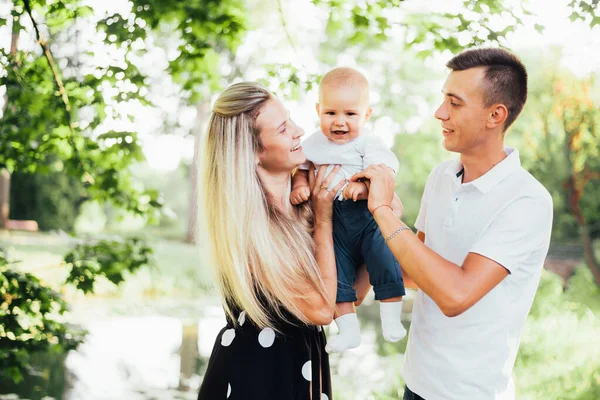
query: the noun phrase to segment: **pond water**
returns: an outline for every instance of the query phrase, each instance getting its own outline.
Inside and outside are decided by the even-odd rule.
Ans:
[[[217,334],[224,324],[224,313],[216,298],[200,303],[159,300],[149,303],[107,307],[107,301],[97,300],[83,304],[76,304],[70,319],[88,330],[89,334],[77,350],[64,354],[35,355],[36,369],[19,384],[0,383],[0,399],[23,399],[106,400],[195,399]],[[398,398],[402,390],[402,382],[399,374],[407,339],[395,344],[385,342],[381,334],[378,304],[370,298],[358,309],[362,332],[362,343],[359,348],[330,356],[335,398],[365,400],[382,398],[389,399]],[[405,327],[409,328],[413,293],[409,293],[404,302]],[[331,335],[336,334],[336,328],[332,325],[325,330]]]

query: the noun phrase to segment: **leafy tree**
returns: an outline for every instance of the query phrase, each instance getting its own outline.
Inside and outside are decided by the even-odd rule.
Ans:
[[[79,245],[65,256],[64,261],[72,267],[66,281],[86,293],[93,293],[96,280],[102,276],[116,285],[122,284],[128,274],[134,273],[143,266],[155,266],[152,258],[153,250],[143,242],[135,238],[124,241],[102,241],[92,244]]]
[[[598,5],[600,2],[600,0],[573,0],[568,4],[572,12],[569,18],[571,21],[582,20],[590,24],[591,27],[593,27],[600,24],[600,15],[598,12]]]
[[[144,159],[135,132],[98,132],[99,125],[108,117],[128,117],[117,112],[126,102],[146,103],[147,79],[133,60],[144,52],[144,42],[163,29],[178,43],[176,56],[170,61],[169,71],[174,81],[182,84],[184,96],[193,102],[199,94],[200,84],[213,83],[218,75],[219,50],[237,45],[245,28],[240,1],[207,1],[185,2],[143,1],[129,2],[131,9],[127,15],[115,14],[99,19],[88,6],[83,6],[80,1],[44,1],[14,0],[12,14],[13,47],[10,52],[0,52],[0,64],[4,69],[3,84],[7,89],[7,102],[0,131],[0,165],[11,171],[44,172],[44,160],[52,156],[61,160],[67,172],[86,183],[86,192],[89,198],[110,202],[141,215],[148,215],[161,205],[156,192],[139,190],[131,181],[127,166]],[[82,24],[95,26],[98,33],[106,37],[103,50],[115,53],[107,65],[96,65],[93,53],[65,54],[66,66],[62,72],[53,55]],[[16,43],[23,35],[26,21],[32,25],[27,31],[34,33],[40,48],[37,52],[19,50]],[[44,33],[41,20],[48,31]]]
[[[555,207],[554,234],[557,239],[580,239],[584,249],[585,259],[597,283],[600,287],[600,266],[595,255],[594,244],[600,237],[600,189],[598,183],[600,179],[600,145],[600,111],[598,107],[598,99],[593,96],[600,91],[596,75],[580,78],[563,69],[558,70],[560,51],[556,48],[552,53],[544,55],[544,59],[532,59],[532,63],[539,68],[531,77],[530,90],[528,104],[523,116],[517,121],[513,130],[527,146],[522,146],[525,152],[526,166],[549,190],[553,196]]]
[[[12,186],[10,204],[11,219],[23,220],[30,219],[36,220],[41,230],[59,229],[67,232],[72,231],[74,222],[77,216],[83,195],[83,187],[77,179],[60,170],[62,165],[59,160],[55,165],[58,170],[44,175],[37,173],[15,172],[12,177]]]
[[[219,76],[219,52],[236,47],[245,31],[245,17],[240,0],[198,0],[189,2],[137,1],[125,3],[130,9],[116,14],[99,16],[79,1],[13,0],[10,18],[0,20],[0,26],[7,24],[12,33],[11,50],[0,50],[0,86],[7,88],[0,128],[0,167],[19,176],[37,174],[35,179],[52,173],[56,160],[64,172],[83,185],[81,195],[85,198],[106,202],[151,219],[161,205],[157,191],[141,189],[131,178],[129,166],[144,159],[136,132],[103,130],[103,121],[132,117],[121,111],[127,103],[150,104],[147,97],[149,78],[136,63],[153,41],[157,47],[176,45],[167,70],[174,82],[180,84],[185,101],[196,102],[204,84],[214,88]],[[18,381],[29,366],[31,353],[73,348],[81,338],[73,339],[76,331],[55,317],[66,312],[66,305],[57,293],[43,286],[35,276],[9,269],[3,257],[0,281],[0,369],[4,378]],[[99,275],[117,284],[130,272],[151,263],[151,250],[139,240],[122,242],[102,242],[78,246],[64,258],[71,270],[68,280],[85,292],[91,292]],[[92,51],[82,52],[78,46],[78,36],[91,26],[97,31],[96,37],[104,38]],[[23,182],[19,181],[13,188],[19,189]],[[40,225],[47,226],[40,217]]]
[[[600,286],[600,264],[595,254],[594,242],[600,235],[600,208],[598,183],[600,179],[600,109],[590,96],[590,90],[594,85],[593,79],[575,82],[567,76],[557,80],[554,89],[555,97],[564,101],[555,108],[556,116],[562,120],[565,136],[563,150],[568,161],[569,175],[565,183],[569,207],[580,229],[583,243],[586,262],[592,273],[598,286]]]
[[[62,353],[75,348],[84,339],[85,331],[64,322],[63,315],[68,311],[68,307],[60,294],[45,285],[34,275],[13,269],[0,250],[0,380],[11,380],[18,383],[31,368],[30,361],[32,356],[45,352]],[[95,243],[77,245],[64,259],[66,265],[70,270],[64,284],[72,285],[85,293],[93,293],[95,281],[102,277],[118,286],[128,275],[145,266],[154,267],[153,250],[137,239],[133,238],[122,241],[99,241]]]
[[[12,380],[19,383],[28,366],[32,352],[59,352],[75,348],[83,338],[83,332],[75,330],[63,322],[60,318],[67,310],[67,305],[58,293],[42,285],[38,278],[30,274],[24,274],[9,268],[9,264],[0,251],[0,294],[1,298],[0,311],[0,378]]]

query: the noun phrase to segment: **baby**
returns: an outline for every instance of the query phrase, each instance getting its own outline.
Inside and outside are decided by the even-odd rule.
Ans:
[[[401,322],[402,297],[405,292],[400,266],[386,244],[380,230],[367,206],[368,189],[363,182],[350,182],[337,195],[334,203],[333,234],[338,280],[335,319],[340,335],[329,339],[326,350],[330,353],[358,347],[361,341],[359,325],[354,304],[357,299],[353,286],[357,267],[365,263],[375,292],[375,299],[380,301],[380,314],[384,338],[393,343],[405,337],[406,331]],[[293,178],[290,198],[293,205],[309,200],[308,171],[311,161],[317,168],[322,164],[341,165],[341,169],[329,187],[330,191],[341,179],[347,179],[372,164],[385,164],[397,173],[398,161],[381,139],[370,134],[365,126],[372,112],[369,102],[369,83],[361,73],[351,68],[336,68],[327,73],[321,80],[319,90],[319,103],[315,106],[320,119],[320,130],[314,133],[301,144],[308,161],[299,167]]]

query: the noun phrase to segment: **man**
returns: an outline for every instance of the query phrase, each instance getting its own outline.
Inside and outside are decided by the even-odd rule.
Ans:
[[[442,90],[445,99],[434,115],[441,121],[445,149],[460,154],[460,161],[444,161],[432,171],[427,181],[416,223],[417,236],[394,215],[390,207],[395,182],[392,172],[383,165],[372,166],[355,175],[352,180],[365,179],[370,181],[369,207],[395,257],[420,289],[416,295],[404,365],[405,399],[453,399],[470,400],[514,399],[512,372],[524,323],[531,307],[549,245],[552,222],[552,200],[545,188],[520,166],[518,150],[504,147],[505,132],[522,110],[527,96],[527,71],[516,56],[503,49],[477,49],[463,52],[446,64],[451,70]]]

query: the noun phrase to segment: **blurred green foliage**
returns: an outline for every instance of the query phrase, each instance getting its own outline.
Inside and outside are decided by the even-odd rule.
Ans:
[[[107,118],[130,118],[120,105],[132,101],[148,105],[146,96],[148,79],[133,60],[147,50],[142,42],[149,38],[159,39],[162,35],[180,40],[174,57],[170,60],[169,71],[174,82],[182,84],[182,96],[193,102],[197,101],[203,85],[215,87],[218,76],[219,53],[236,48],[245,32],[245,14],[240,0],[177,2],[153,1],[129,1],[130,11],[126,15],[117,13],[99,19],[90,7],[77,0],[55,2],[42,0],[13,0],[12,5],[12,31],[14,37],[37,35],[40,51],[25,51],[17,47],[12,51],[1,50],[0,57],[2,85],[6,85],[8,102],[0,126],[0,166],[12,172],[48,173],[45,160],[52,157],[61,160],[65,172],[85,183],[85,197],[111,203],[135,213],[153,218],[157,209],[162,206],[158,192],[142,189],[131,181],[129,166],[144,159],[136,132],[96,131]],[[96,63],[94,51],[63,51],[76,40],[82,24],[94,27],[106,46],[95,51],[111,51],[114,55],[106,62]],[[60,59],[54,59],[53,53],[62,55]],[[35,29],[28,28],[31,22]]]
[[[600,289],[596,286],[588,268],[581,266],[569,282],[567,288],[563,293],[563,282],[558,276],[544,272],[531,313],[527,321],[515,367],[517,392],[522,399],[542,399],[556,400],[565,399],[594,400],[600,398]]]
[[[64,257],[65,262],[70,265],[71,269],[66,281],[86,293],[92,293],[94,289],[94,284],[99,277],[104,277],[116,285],[121,284],[129,274],[134,273],[143,266],[154,268],[153,251],[146,243],[136,238],[125,240],[104,240],[91,244],[79,244]]]
[[[589,177],[581,189],[581,197],[578,202],[589,225],[592,237],[596,238],[600,237],[600,149],[600,99],[594,97],[600,96],[600,84],[597,73],[586,77],[578,77],[558,65],[563,50],[555,47],[535,56],[529,54],[525,60],[530,69],[529,94],[525,110],[507,135],[519,137],[524,166],[543,183],[553,196],[555,208],[555,217],[553,235],[554,240],[567,240],[579,237],[577,221],[573,215],[571,194],[567,182],[574,176],[581,180],[586,173]]]
[[[67,232],[72,231],[75,220],[78,214],[84,191],[83,185],[75,178],[62,170],[62,162],[58,161],[54,163],[56,170],[49,172],[45,175],[21,171],[12,174],[10,200],[10,218],[18,220],[35,220],[41,230],[48,230],[59,229]]]
[[[65,322],[62,316],[68,310],[68,306],[60,294],[43,283],[34,275],[9,268],[9,263],[0,251],[0,377],[18,383],[31,367],[30,360],[33,355],[51,352],[61,354],[76,347],[83,339],[85,332]],[[127,276],[133,274],[143,267],[154,267],[153,252],[143,241],[133,238],[121,241],[111,240],[103,240],[88,244],[79,244],[63,258],[70,271],[63,285],[69,284],[86,293],[93,293],[95,284],[101,276],[116,285],[121,284]]]
[[[189,2],[129,1],[130,11],[127,15],[118,13],[99,19],[90,7],[79,1],[13,0],[10,21],[2,20],[2,25],[11,24],[13,39],[35,36],[37,49],[32,51],[15,46],[0,53],[0,85],[6,87],[6,102],[0,126],[0,166],[13,173],[12,218],[37,219],[41,229],[71,229],[80,197],[110,204],[153,220],[162,204],[158,191],[145,190],[132,180],[129,168],[133,163],[143,161],[143,156],[136,132],[98,131],[106,119],[132,118],[120,106],[132,101],[149,105],[146,97],[148,78],[133,60],[147,50],[142,41],[151,38],[159,43],[162,36],[179,38],[176,56],[170,60],[169,72],[174,82],[180,83],[183,89],[182,96],[193,102],[197,101],[203,84],[215,88],[220,54],[236,47],[245,31],[245,17],[240,0],[200,0]],[[68,326],[51,318],[51,312],[64,313],[66,305],[59,295],[42,285],[35,276],[2,268],[2,300],[2,349],[0,369],[6,378],[18,381],[29,364],[29,355],[64,343],[70,332]],[[87,293],[93,291],[95,282],[101,276],[118,285],[131,273],[146,265],[151,265],[151,250],[143,241],[132,239],[124,241],[106,241],[79,245],[64,257],[71,268],[67,281]],[[105,48],[96,47],[98,52],[107,50],[113,54],[98,64],[93,51],[82,51],[71,43],[77,42],[80,26],[92,26],[103,39]],[[48,336],[22,329],[18,317],[36,322],[38,330],[46,332]]]
[[[67,311],[67,305],[58,293],[42,284],[37,277],[31,274],[18,272],[10,268],[9,263],[0,251],[0,377],[17,382],[21,380],[26,369],[30,368],[30,359],[33,353],[51,352],[60,353],[74,348],[83,340],[84,332],[64,322],[61,316]]]

